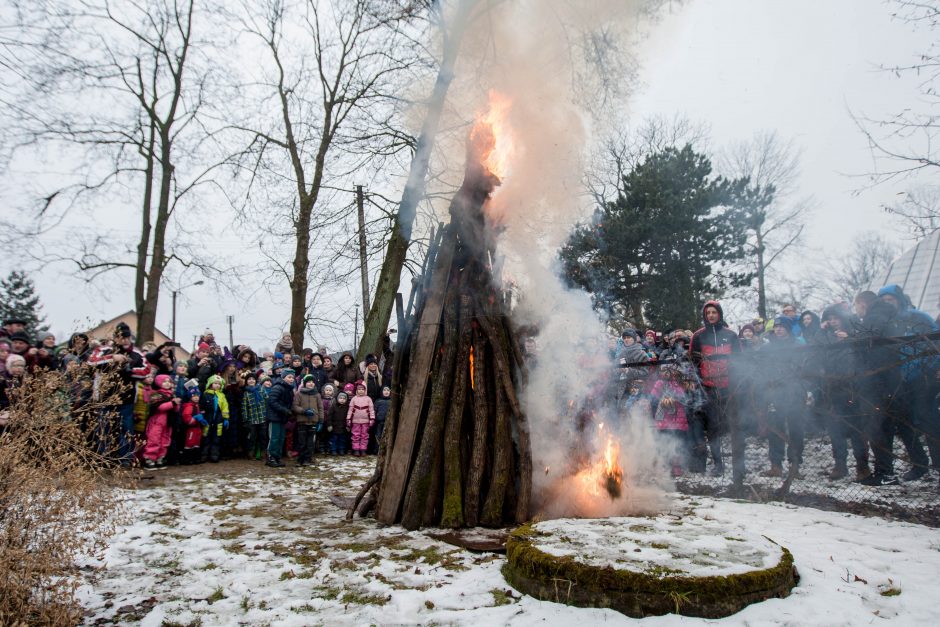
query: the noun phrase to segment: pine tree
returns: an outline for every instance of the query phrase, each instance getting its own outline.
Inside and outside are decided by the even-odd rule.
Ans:
[[[591,224],[579,226],[569,238],[560,255],[568,282],[591,292],[596,308],[629,312],[628,316],[636,325],[652,325],[657,328],[694,327],[700,322],[700,306],[706,298],[719,296],[728,288],[747,284],[751,277],[735,267],[744,256],[745,232],[740,219],[740,207],[747,195],[747,180],[713,177],[710,159],[686,146],[682,148],[668,148],[650,155],[624,176],[624,191],[616,200],[598,208]]]
[[[26,332],[33,338],[39,333],[48,331],[49,327],[46,323],[39,297],[35,292],[35,286],[24,271],[12,271],[6,279],[0,279],[0,321],[15,318],[25,321]]]

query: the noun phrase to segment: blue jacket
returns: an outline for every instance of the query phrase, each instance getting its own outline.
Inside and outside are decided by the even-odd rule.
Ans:
[[[895,284],[890,284],[881,288],[878,293],[879,298],[886,295],[894,297],[898,303],[898,312],[894,320],[899,335],[905,337],[918,336],[936,332],[940,329],[933,319],[926,313],[913,307],[910,300],[901,287]],[[933,353],[930,343],[925,341],[908,344],[901,347],[900,352],[903,360],[902,373],[905,382],[909,382],[930,374],[940,368],[940,355]]]

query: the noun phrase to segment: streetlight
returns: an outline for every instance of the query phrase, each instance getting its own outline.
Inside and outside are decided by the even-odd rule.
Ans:
[[[176,333],[177,329],[176,318],[176,306],[177,294],[183,290],[183,288],[179,288],[179,289],[172,291],[172,341],[176,342]],[[199,280],[186,287],[202,285],[205,281]]]

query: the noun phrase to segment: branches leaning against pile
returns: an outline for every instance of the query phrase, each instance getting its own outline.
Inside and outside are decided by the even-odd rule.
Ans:
[[[126,513],[120,488],[131,479],[114,477],[94,438],[99,416],[105,416],[116,403],[121,384],[113,375],[100,375],[96,378],[78,368],[67,373],[40,371],[7,388],[10,405],[5,412],[5,425],[0,428],[0,563],[6,565],[0,571],[0,624],[77,624],[82,612],[75,595],[79,582],[75,560],[100,553]],[[90,394],[94,380],[95,394]]]

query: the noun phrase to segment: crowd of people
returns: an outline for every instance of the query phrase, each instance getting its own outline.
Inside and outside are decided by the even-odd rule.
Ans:
[[[124,467],[140,465],[149,470],[177,464],[196,464],[240,457],[262,461],[271,467],[284,467],[286,459],[295,459],[298,466],[311,464],[316,454],[361,456],[375,453],[382,434],[390,400],[390,350],[378,357],[370,354],[359,364],[348,351],[338,357],[308,348],[295,352],[289,333],[277,342],[276,349],[259,355],[246,345],[222,348],[208,328],[203,334],[192,357],[185,361],[175,359],[179,345],[174,342],[137,346],[129,326],[118,322],[111,338],[97,339],[75,332],[64,346],[58,346],[53,335],[45,332],[32,342],[21,319],[8,319],[0,330],[0,431],[5,427],[7,411],[25,377],[43,370],[61,370],[66,376],[68,404],[72,416],[83,416],[81,427],[100,451],[111,456]],[[98,381],[109,374],[120,382],[114,402],[96,416],[83,415],[82,409],[98,391]]]
[[[615,395],[625,416],[640,408],[675,445],[672,474],[704,473],[709,460],[713,476],[725,474],[721,435],[730,435],[733,482],[740,485],[746,476],[745,445],[747,436],[765,438],[769,455],[762,476],[800,478],[807,430],[824,429],[831,442],[832,466],[825,471],[831,481],[851,477],[848,461],[849,447],[855,462],[854,480],[872,487],[924,479],[931,468],[940,470],[940,351],[935,343],[938,322],[914,307],[900,286],[888,284],[877,292],[860,292],[852,303],[836,303],[824,309],[822,315],[785,305],[779,315],[768,321],[757,319],[741,326],[736,333],[730,328],[718,301],[703,304],[703,326],[693,333],[683,330],[661,333],[648,329],[642,336],[633,328],[625,329],[611,353],[622,369]],[[906,457],[907,470],[898,477],[894,468],[898,457]],[[895,455],[895,438],[903,444],[905,456]]]
[[[745,450],[747,437],[766,438],[769,459],[761,474],[770,477],[799,477],[807,430],[825,429],[831,442],[832,462],[827,479],[853,478],[864,485],[879,486],[918,480],[940,466],[940,353],[934,345],[937,322],[913,307],[901,288],[889,284],[876,293],[861,292],[852,303],[835,303],[818,314],[788,305],[773,320],[755,320],[732,332],[719,302],[709,301],[702,306],[703,326],[694,332],[625,329],[609,347],[609,355],[615,362],[614,395],[622,416],[648,416],[670,444],[672,475],[709,472],[719,476],[725,474],[722,436],[730,436],[733,481],[740,485],[746,477]],[[189,360],[177,361],[175,342],[137,347],[129,326],[119,322],[110,338],[98,339],[76,332],[61,346],[50,333],[30,339],[21,320],[11,319],[0,330],[0,424],[24,377],[43,369],[65,372],[70,406],[77,413],[95,392],[97,379],[109,372],[123,383],[112,407],[82,425],[92,441],[117,435],[116,460],[124,466],[162,467],[171,464],[198,464],[243,456],[279,468],[292,458],[299,467],[312,463],[316,455],[375,455],[382,436],[391,396],[391,351],[388,341],[382,355],[369,355],[359,364],[350,352],[332,356],[324,348],[295,350],[288,333],[260,356],[248,346],[221,347],[207,329]],[[895,438],[899,438],[906,454],[905,473],[896,475]],[[524,341],[523,352],[534,360],[538,347],[532,336]],[[854,478],[847,463],[850,448],[854,461]]]

